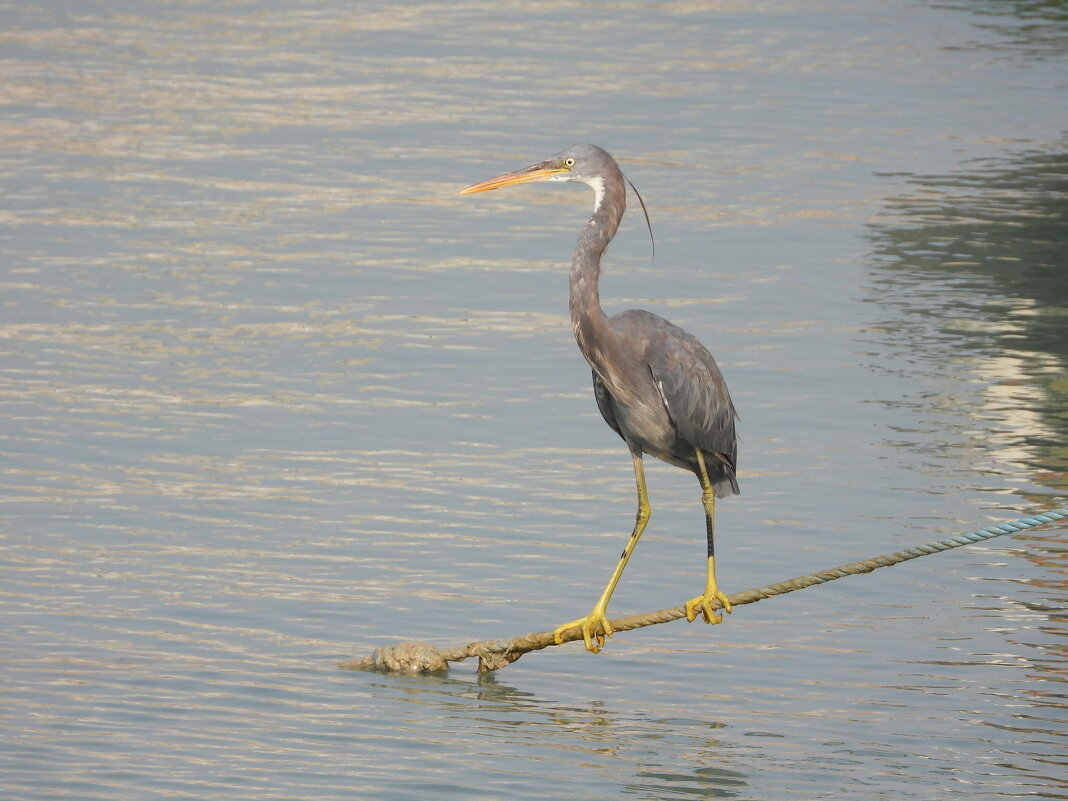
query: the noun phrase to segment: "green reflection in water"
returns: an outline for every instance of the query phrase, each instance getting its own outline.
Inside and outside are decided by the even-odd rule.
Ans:
[[[945,176],[916,176],[909,179],[909,191],[888,204],[893,219],[873,226],[874,253],[881,270],[875,285],[878,303],[897,308],[896,335],[916,359],[962,358],[960,354],[978,354],[970,369],[975,377],[987,383],[984,403],[1015,430],[1017,449],[1009,458],[1023,460],[1034,480],[1061,493],[1068,492],[1068,306],[1068,154],[1062,152],[1026,152],[1010,160],[984,160],[973,163],[967,171]]]

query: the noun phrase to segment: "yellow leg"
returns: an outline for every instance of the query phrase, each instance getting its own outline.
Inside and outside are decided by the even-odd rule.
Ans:
[[[642,458],[641,453],[632,453],[633,464],[637,487],[638,507],[634,529],[609,581],[590,614],[560,626],[554,630],[554,641],[561,644],[564,632],[581,625],[585,648],[593,653],[598,653],[604,642],[605,636],[611,637],[614,633],[606,615],[607,606],[628,561],[650,517],[651,511],[648,499]]]
[[[699,470],[699,477],[703,488],[702,501],[705,511],[706,519],[708,554],[706,588],[704,594],[686,602],[687,619],[692,622],[695,618],[698,606],[706,623],[722,623],[722,615],[714,610],[712,602],[717,599],[727,613],[731,613],[731,605],[726,596],[718,589],[715,573],[714,546],[714,524],[715,496],[708,475],[702,452],[697,448],[696,453]]]

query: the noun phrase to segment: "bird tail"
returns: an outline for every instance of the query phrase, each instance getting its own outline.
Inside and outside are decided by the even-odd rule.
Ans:
[[[740,494],[740,489],[736,477],[736,470],[734,462],[728,454],[716,451],[714,455],[720,466],[722,475],[713,482],[712,487],[717,498],[723,498],[735,494]]]
[[[716,482],[712,485],[716,498],[722,498],[736,494],[740,494],[740,489],[736,477],[732,474]]]

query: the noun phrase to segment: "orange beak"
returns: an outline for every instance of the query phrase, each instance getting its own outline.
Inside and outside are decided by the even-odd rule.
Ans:
[[[552,166],[548,166],[543,163],[501,175],[470,186],[461,191],[460,194],[470,194],[518,184],[550,180],[554,175],[569,172],[568,168]]]

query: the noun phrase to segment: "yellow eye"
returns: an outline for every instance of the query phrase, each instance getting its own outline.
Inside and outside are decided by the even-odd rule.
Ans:
[[[570,168],[574,166],[575,162],[574,158],[569,157],[563,161],[565,167]]]

